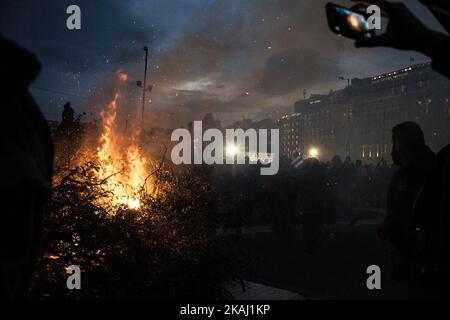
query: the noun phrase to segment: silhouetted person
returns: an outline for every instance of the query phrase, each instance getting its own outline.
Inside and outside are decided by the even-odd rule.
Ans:
[[[352,185],[352,189],[351,194],[352,192],[353,201],[352,206],[355,207],[362,207],[364,203],[363,204],[362,198],[363,200],[363,172],[362,161],[360,160],[356,160],[355,165],[355,177]]]
[[[299,208],[302,215],[304,244],[305,246],[304,250],[308,253],[313,253],[318,250],[320,243],[320,238],[323,227],[323,221],[326,213],[328,201],[328,192],[326,182],[327,182],[326,173],[318,160],[314,158],[306,159],[300,168],[298,175],[299,183]]]
[[[394,248],[392,254],[393,276],[395,280],[409,285],[411,290],[413,290],[418,263],[416,255],[418,245],[416,240],[413,219],[413,206],[419,192],[433,167],[435,159],[435,154],[425,144],[424,134],[419,126],[413,122],[404,122],[392,128],[392,139],[393,145],[392,154],[392,158],[394,162],[399,168],[392,178],[388,189],[387,204],[387,214],[382,224],[379,229],[379,235],[381,239],[387,239],[393,244]]]
[[[62,123],[66,122],[73,123],[74,121],[74,111],[72,107],[71,106],[70,102],[67,102],[63,107],[62,119]]]
[[[43,206],[51,187],[51,179],[53,151],[50,133],[47,124],[34,100],[27,90],[28,86],[36,77],[40,70],[40,65],[35,56],[0,36],[0,51],[2,55],[0,62],[0,98],[2,123],[0,127],[1,150],[0,167],[3,172],[0,184],[0,298],[9,299],[26,298],[29,290],[32,275],[37,258],[42,228],[42,216]]]
[[[289,198],[289,191],[286,183],[288,178],[285,172],[276,174],[278,175],[272,177],[267,196],[270,200],[269,204],[273,219],[273,229],[278,232],[283,232],[289,228],[289,219],[291,215],[291,211],[292,209],[291,204],[292,198]]]
[[[442,298],[450,298],[449,285],[450,287],[450,145],[441,150],[436,157],[436,163],[433,170],[420,193],[416,202],[414,214],[414,225],[421,241],[419,249],[420,258],[421,258],[419,283],[427,292],[437,295]]]
[[[390,19],[385,33],[376,37],[358,40],[354,43],[356,47],[389,47],[401,50],[412,50],[417,51],[426,55],[432,59],[432,66],[434,70],[450,78],[450,37],[445,34],[432,30],[427,27],[402,3],[389,2],[384,0],[367,0],[362,2],[378,5]],[[446,0],[420,0],[421,3],[427,6],[447,31],[450,31],[450,17],[448,13],[450,10],[450,3]],[[358,3],[362,1],[352,0]]]

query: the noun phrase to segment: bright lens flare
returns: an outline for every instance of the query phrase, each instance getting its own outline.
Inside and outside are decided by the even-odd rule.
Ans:
[[[359,30],[361,26],[361,25],[360,21],[356,15],[350,14],[348,17],[348,22],[351,26],[354,29]]]
[[[138,199],[134,199],[130,198],[122,197],[119,202],[120,204],[128,206],[131,209],[135,209],[133,210],[139,209],[140,205],[140,200]]]
[[[310,148],[308,152],[308,156],[311,158],[317,158],[319,155],[319,150],[317,148],[313,147],[311,148]]]
[[[237,155],[239,150],[237,146],[233,144],[228,144],[226,148],[226,152],[227,156],[232,157],[236,156]]]

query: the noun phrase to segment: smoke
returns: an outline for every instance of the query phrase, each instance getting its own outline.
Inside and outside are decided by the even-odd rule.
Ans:
[[[126,71],[130,76],[129,101],[124,105],[132,113],[139,105],[139,91],[135,84],[143,75],[143,46],[149,46],[149,82],[155,86],[147,102],[152,112],[174,115],[166,118],[183,120],[186,116],[200,118],[205,111],[217,113],[229,119],[264,114],[290,106],[301,97],[304,88],[311,92],[327,91],[339,86],[337,77],[368,76],[400,67],[409,61],[410,52],[400,53],[385,49],[367,50],[356,50],[351,40],[337,37],[328,30],[324,7],[327,0],[186,0],[77,1],[82,10],[82,30],[74,32],[65,29],[65,8],[70,4],[69,0],[40,3],[33,1],[2,1],[0,25],[4,33],[36,53],[45,66],[36,86],[64,91],[95,99],[86,104],[85,109],[106,103],[114,86],[109,79],[119,69]],[[55,108],[56,99],[44,93],[37,99],[49,109]],[[343,5],[351,5],[350,1],[343,1]],[[413,55],[418,62],[424,59]],[[75,107],[82,103],[76,100]],[[392,59],[385,59],[387,53]],[[414,5],[416,11],[420,6]]]

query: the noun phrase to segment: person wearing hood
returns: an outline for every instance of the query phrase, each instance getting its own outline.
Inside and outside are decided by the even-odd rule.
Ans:
[[[0,187],[1,222],[0,227],[0,299],[25,299],[29,294],[32,276],[37,260],[42,229],[42,220],[43,208],[51,188],[53,152],[53,144],[48,126],[35,101],[28,91],[28,87],[40,72],[41,66],[37,59],[33,54],[18,46],[13,42],[4,38],[0,34],[0,50],[1,54],[0,65],[0,100],[1,108],[0,143],[1,147],[0,166],[3,172]]]
[[[419,125],[413,122],[404,122],[399,124],[392,129],[392,139],[393,143],[392,160],[399,168],[392,178],[388,190],[386,216],[378,231],[380,239],[388,239],[393,246],[392,258],[393,276],[394,280],[409,285],[410,295],[414,289],[414,278],[417,273],[416,267],[419,263],[416,256],[418,244],[413,214],[414,204],[419,193],[434,166],[436,156],[426,144],[423,132]]]

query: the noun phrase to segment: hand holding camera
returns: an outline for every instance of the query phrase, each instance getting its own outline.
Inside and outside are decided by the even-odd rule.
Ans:
[[[408,8],[404,3],[395,3],[383,0],[374,0],[362,1],[352,0],[358,3],[350,9],[331,4],[327,4],[327,15],[331,30],[342,35],[356,40],[354,45],[359,48],[364,47],[388,47],[401,50],[414,50],[425,54],[432,57],[435,51],[439,50],[439,46],[447,37],[443,34],[432,30],[425,26]],[[381,34],[377,34],[375,30],[371,30],[367,28],[365,9],[371,5],[377,5],[388,19],[388,21],[385,32]],[[362,27],[356,28],[357,24],[354,21],[361,21]]]

